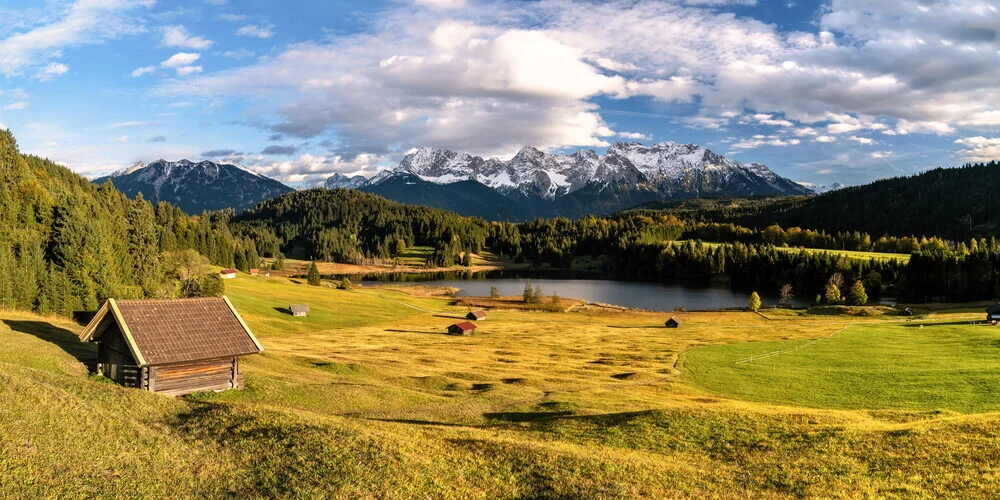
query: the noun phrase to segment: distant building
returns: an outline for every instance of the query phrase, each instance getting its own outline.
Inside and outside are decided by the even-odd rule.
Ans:
[[[448,333],[452,335],[471,335],[475,330],[477,328],[476,325],[470,322],[466,321],[467,322],[460,322],[452,325],[448,327]]]
[[[289,306],[289,311],[290,309],[292,315],[296,317],[306,317],[309,311],[309,306],[305,304],[293,304]]]
[[[665,323],[665,327],[668,328],[679,328],[680,324],[679,320],[678,320],[674,317],[670,317]]]
[[[987,317],[987,322],[996,322],[1000,321],[1000,304],[996,304],[991,306],[986,309]]]
[[[483,320],[487,318],[487,314],[485,310],[479,309],[480,310],[475,310],[468,313],[465,318],[471,320]]]
[[[220,277],[224,279],[235,279],[238,272],[238,270],[234,269],[225,269],[219,272],[220,276]]]
[[[260,272],[260,270],[256,268],[253,268],[249,269],[249,274],[252,276],[258,276]]]
[[[219,391],[243,387],[243,377],[239,367],[239,357],[262,352],[262,347],[227,298],[223,297],[153,300],[107,300],[80,335],[82,342],[98,342],[98,372],[124,386],[174,396],[206,391]]]

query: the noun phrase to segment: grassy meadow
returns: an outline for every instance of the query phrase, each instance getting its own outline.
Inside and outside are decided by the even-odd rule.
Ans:
[[[835,256],[842,256],[850,259],[863,260],[867,261],[873,259],[880,261],[885,261],[894,260],[903,263],[907,263],[910,258],[910,254],[859,251],[839,250],[824,249],[784,246],[776,246],[775,249],[779,251],[797,253],[801,251],[808,253],[828,253]],[[702,242],[702,244],[711,247],[721,246],[721,243],[711,242]],[[674,243],[679,244],[692,240],[681,240]]]
[[[227,282],[227,294],[266,349],[263,355],[244,358],[246,389],[177,399],[121,388],[87,372],[97,350],[75,340],[82,327],[64,319],[0,311],[0,497],[342,497],[353,498],[892,497],[982,497],[1000,489],[1000,424],[997,365],[1000,329],[971,324],[979,315],[969,310],[937,311],[908,320],[892,315],[858,317],[786,311],[771,313],[672,313],[683,322],[679,330],[661,327],[668,314],[581,307],[571,312],[494,311],[469,338],[443,335],[446,327],[468,311],[449,300],[384,289],[313,287],[285,279],[241,276]],[[310,317],[293,319],[284,308],[298,302],[310,304]]]

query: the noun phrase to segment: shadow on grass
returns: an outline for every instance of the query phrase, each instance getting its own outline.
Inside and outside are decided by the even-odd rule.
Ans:
[[[450,335],[445,331],[420,331],[412,330],[390,329],[386,329],[385,332],[402,333],[415,333],[419,334],[440,335]]]
[[[927,322],[920,322],[914,321],[914,322],[901,325],[907,328],[928,328],[950,326],[981,326],[985,327],[992,326],[982,322],[977,325],[970,321],[964,321],[942,322],[935,323]],[[996,329],[1000,332],[1000,327]]]
[[[96,373],[97,351],[95,344],[81,342],[78,336],[69,330],[41,321],[2,320],[13,331],[32,335],[44,341],[54,344],[85,365],[90,373]]]
[[[667,328],[662,325],[653,325],[637,326],[615,325],[607,325],[607,328],[620,329],[661,329],[666,330]]]
[[[273,309],[281,314],[292,315],[292,311],[289,308],[285,307],[274,307]]]
[[[557,411],[555,412],[548,411],[544,412],[506,412],[484,413],[483,416],[490,420],[497,420],[514,423],[520,423],[533,422],[568,417],[575,414],[571,411]]]

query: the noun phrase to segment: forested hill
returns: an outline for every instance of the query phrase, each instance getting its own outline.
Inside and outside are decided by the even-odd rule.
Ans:
[[[666,210],[687,220],[731,222],[741,225],[761,228],[775,223],[783,227],[806,227],[830,232],[859,231],[875,235],[933,235],[956,240],[995,236],[1000,228],[1000,163],[991,162],[955,168],[938,168],[914,176],[885,179],[866,185],[846,188],[813,197],[794,197],[747,200],[698,200],[687,202],[649,204],[639,210]]]
[[[226,215],[191,217],[165,202],[154,206],[141,197],[130,199],[109,183],[98,187],[83,177],[41,158],[20,154],[15,139],[9,131],[0,129],[0,308],[30,309],[43,313],[69,314],[75,311],[94,311],[105,298],[175,297],[180,286],[178,277],[195,278],[191,270],[206,274],[208,261],[225,266],[254,266],[260,261],[251,242],[233,238],[227,227]]]
[[[397,256],[414,245],[436,247],[433,265],[453,265],[456,255],[468,251],[478,254],[483,248],[487,233],[487,223],[481,219],[461,216],[446,210],[396,203],[376,195],[345,189],[313,189],[289,193],[270,199],[232,219],[233,231],[251,237],[265,256],[274,255],[281,251],[294,257],[343,262],[361,263],[369,259],[389,259]]]

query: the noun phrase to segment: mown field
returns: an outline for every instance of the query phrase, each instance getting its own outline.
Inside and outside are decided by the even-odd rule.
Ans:
[[[469,337],[444,336],[444,328],[467,310],[444,299],[411,296],[395,290],[342,290],[244,276],[227,282],[227,293],[266,349],[263,355],[245,359],[246,390],[173,399],[118,387],[86,372],[96,350],[74,340],[82,327],[63,319],[0,311],[0,497],[298,497],[400,498],[845,497],[984,497],[1000,489],[1000,421],[995,358],[1000,354],[1000,329],[968,324],[979,316],[967,311],[938,312],[908,320],[895,316],[860,318],[785,312],[767,316],[750,313],[676,313],[683,327],[670,331],[661,326],[667,314],[594,310],[575,312],[495,312]],[[301,301],[312,306],[309,318],[292,318],[283,309]]]
[[[873,259],[881,261],[895,260],[906,264],[910,258],[910,254],[874,252],[822,249],[783,246],[777,246],[776,249],[780,251],[796,253],[802,251],[809,253],[828,253],[832,255],[846,257],[850,259],[867,260]],[[709,242],[702,242],[704,245],[713,247],[721,245],[721,243]],[[679,244],[689,240],[683,240],[675,242]]]

